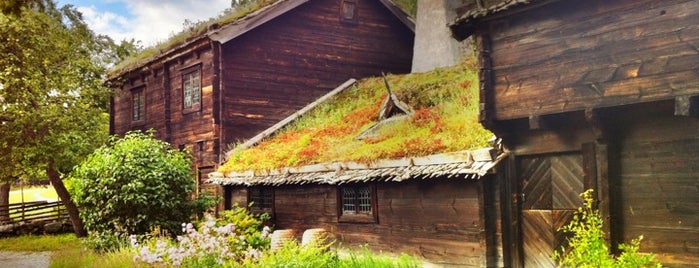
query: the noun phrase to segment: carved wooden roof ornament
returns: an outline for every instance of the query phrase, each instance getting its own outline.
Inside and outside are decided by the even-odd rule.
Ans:
[[[383,76],[385,86],[388,94],[379,111],[378,122],[371,127],[361,133],[357,138],[360,140],[368,138],[372,138],[377,136],[376,131],[382,126],[394,121],[404,120],[413,114],[414,110],[407,104],[399,100],[397,96],[392,91],[384,73]]]

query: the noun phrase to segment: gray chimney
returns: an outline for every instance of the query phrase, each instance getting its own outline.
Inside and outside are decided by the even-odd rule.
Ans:
[[[457,64],[467,55],[471,53],[470,46],[470,38],[467,39],[460,43],[451,36],[450,30],[446,25],[456,18],[455,8],[464,0],[417,0],[417,14],[415,30],[415,38],[412,68],[412,72],[417,73],[430,71],[438,67],[451,66]]]

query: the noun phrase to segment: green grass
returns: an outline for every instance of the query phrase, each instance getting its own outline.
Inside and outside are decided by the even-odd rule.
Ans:
[[[57,200],[58,196],[54,189],[50,186],[45,187],[41,186],[36,187],[31,187],[21,190],[15,187],[10,191],[9,204],[22,203],[22,193],[24,196],[24,202],[28,202],[42,200]]]
[[[73,234],[64,234],[60,235],[39,235],[41,236],[33,235],[14,237],[0,238],[0,251],[29,251],[33,252],[50,251],[55,251],[82,247],[79,239]]]

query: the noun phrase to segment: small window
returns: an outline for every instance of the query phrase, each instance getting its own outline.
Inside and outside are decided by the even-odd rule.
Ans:
[[[250,187],[248,190],[248,203],[250,204],[250,208],[251,212],[256,213],[267,213],[271,216],[273,215],[274,205],[274,188],[270,187],[263,187],[259,186],[257,187]]]
[[[357,12],[358,12],[357,0],[343,0],[341,1],[340,10],[340,18],[342,22],[356,23],[358,20],[358,16]]]
[[[184,110],[189,111],[199,110],[201,106],[201,92],[200,73],[200,69],[197,68],[196,70],[184,73],[182,78],[183,88]]]
[[[376,203],[374,187],[367,184],[361,184],[357,185],[351,185],[341,186],[339,192],[341,201],[340,222],[362,222],[369,223],[376,222],[377,216],[375,204]]]
[[[132,121],[135,122],[140,122],[144,121],[145,117],[145,101],[144,90],[143,88],[139,88],[132,91]]]

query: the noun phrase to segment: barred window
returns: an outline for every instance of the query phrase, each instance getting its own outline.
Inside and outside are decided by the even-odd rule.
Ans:
[[[376,213],[374,208],[375,200],[374,188],[370,185],[366,184],[362,184],[358,185],[349,185],[340,187],[341,203],[341,212],[340,219],[341,221],[360,222],[375,222],[376,218]]]
[[[249,187],[248,190],[248,201],[251,205],[250,206],[251,211],[257,213],[267,213],[272,215],[274,207],[274,188],[270,187]]]

